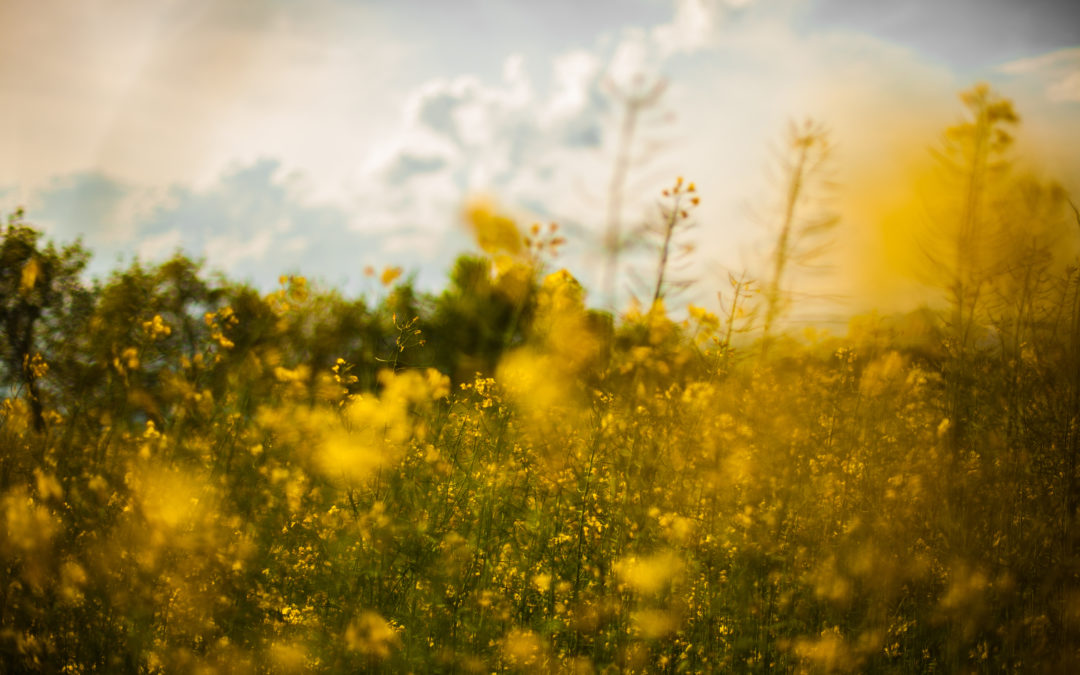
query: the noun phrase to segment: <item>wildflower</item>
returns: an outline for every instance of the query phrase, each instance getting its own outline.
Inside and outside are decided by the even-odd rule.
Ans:
[[[142,323],[143,330],[152,341],[160,339],[169,336],[172,331],[171,327],[165,323],[160,315],[156,314],[151,320]]]
[[[389,286],[402,275],[402,267],[391,267],[385,267],[380,277],[380,283],[385,286]]]

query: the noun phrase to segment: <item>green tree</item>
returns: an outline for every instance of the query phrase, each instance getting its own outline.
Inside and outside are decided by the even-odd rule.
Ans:
[[[0,238],[0,349],[3,355],[4,381],[20,389],[30,403],[35,428],[40,432],[45,428],[42,395],[39,379],[46,374],[49,355],[40,353],[43,345],[39,333],[49,327],[55,330],[66,330],[68,315],[87,294],[80,277],[88,261],[88,254],[78,243],[58,249],[50,242],[44,246],[39,245],[40,233],[25,222],[23,209],[19,209],[10,215]]]
[[[535,281],[530,277],[521,281],[528,285],[521,294],[507,294],[492,276],[492,260],[482,256],[464,255],[458,258],[452,271],[448,288],[434,300],[425,329],[435,338],[430,345],[434,358],[434,365],[458,382],[470,381],[476,373],[493,374],[502,354],[507,348],[519,343],[529,323],[534,303]]]

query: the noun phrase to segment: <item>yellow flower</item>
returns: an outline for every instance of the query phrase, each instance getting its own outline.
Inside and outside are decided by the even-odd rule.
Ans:
[[[388,286],[391,284],[402,275],[402,268],[394,266],[386,266],[380,276],[380,281],[384,286]]]
[[[478,244],[482,250],[489,254],[506,254],[514,256],[521,254],[524,244],[524,239],[513,220],[497,213],[491,204],[482,201],[472,202],[466,211],[466,220],[472,229]]]

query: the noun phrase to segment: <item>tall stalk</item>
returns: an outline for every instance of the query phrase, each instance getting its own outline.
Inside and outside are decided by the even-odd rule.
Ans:
[[[603,284],[606,302],[612,308],[615,303],[615,290],[619,255],[624,247],[622,231],[622,210],[625,186],[632,163],[631,154],[636,129],[642,112],[658,103],[666,87],[665,80],[658,80],[649,87],[634,91],[625,91],[613,86],[615,96],[623,106],[624,114],[619,136],[612,176],[609,186],[604,246],[605,258]]]
[[[772,254],[772,276],[765,289],[765,311],[762,342],[763,354],[768,352],[775,324],[783,310],[786,300],[783,287],[792,262],[806,263],[823,252],[825,243],[819,239],[836,225],[837,218],[826,210],[814,210],[815,190],[827,183],[824,171],[831,152],[827,129],[814,121],[808,120],[800,126],[791,125],[785,147],[789,155],[781,160],[780,166],[784,183],[784,195],[776,241]]]

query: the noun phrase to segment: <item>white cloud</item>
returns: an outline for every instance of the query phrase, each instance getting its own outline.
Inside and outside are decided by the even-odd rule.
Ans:
[[[644,80],[653,81],[659,78],[662,56],[657,47],[658,42],[642,29],[626,29],[623,33],[607,65],[607,74],[615,86],[625,89],[632,86],[637,81]]]
[[[585,50],[575,50],[556,56],[553,60],[553,89],[541,113],[540,122],[544,127],[550,127],[581,113],[589,105],[593,85],[601,68],[600,62],[596,55]]]
[[[685,54],[716,46],[723,28],[730,23],[732,16],[755,5],[758,0],[674,0],[674,14],[671,21],[653,27],[650,36],[662,58],[681,53]],[[783,4],[773,2],[785,10]]]
[[[1028,77],[1042,82],[1046,99],[1055,103],[1072,102],[1080,102],[1080,47],[1075,48],[1059,50],[1035,57],[1016,60],[1004,64],[998,68],[1000,72],[1011,75]]]
[[[468,194],[493,193],[512,206],[530,202],[558,209],[560,183],[586,168],[603,145],[605,116],[608,104],[600,86],[602,63],[596,54],[583,50],[571,50],[552,59],[550,84],[544,93],[537,91],[528,75],[528,63],[518,54],[505,59],[502,82],[485,82],[474,76],[435,79],[420,86],[408,98],[403,121],[397,133],[384,141],[377,157],[368,165],[359,202],[364,205],[365,216],[354,224],[358,227],[378,227],[388,232],[402,223],[435,231],[453,229],[463,202]]]
[[[692,52],[707,46],[713,38],[719,3],[702,0],[675,0],[675,15],[670,23],[660,25],[653,29],[652,36],[665,56],[676,52]]]
[[[1070,69],[1075,68],[1080,60],[1080,47],[1069,49],[1063,49],[1032,57],[1012,61],[999,66],[998,70],[1008,73],[1016,74],[1044,72],[1048,70]]]
[[[1049,100],[1057,102],[1080,102],[1080,71],[1076,71],[1067,74],[1047,86],[1047,96]]]

